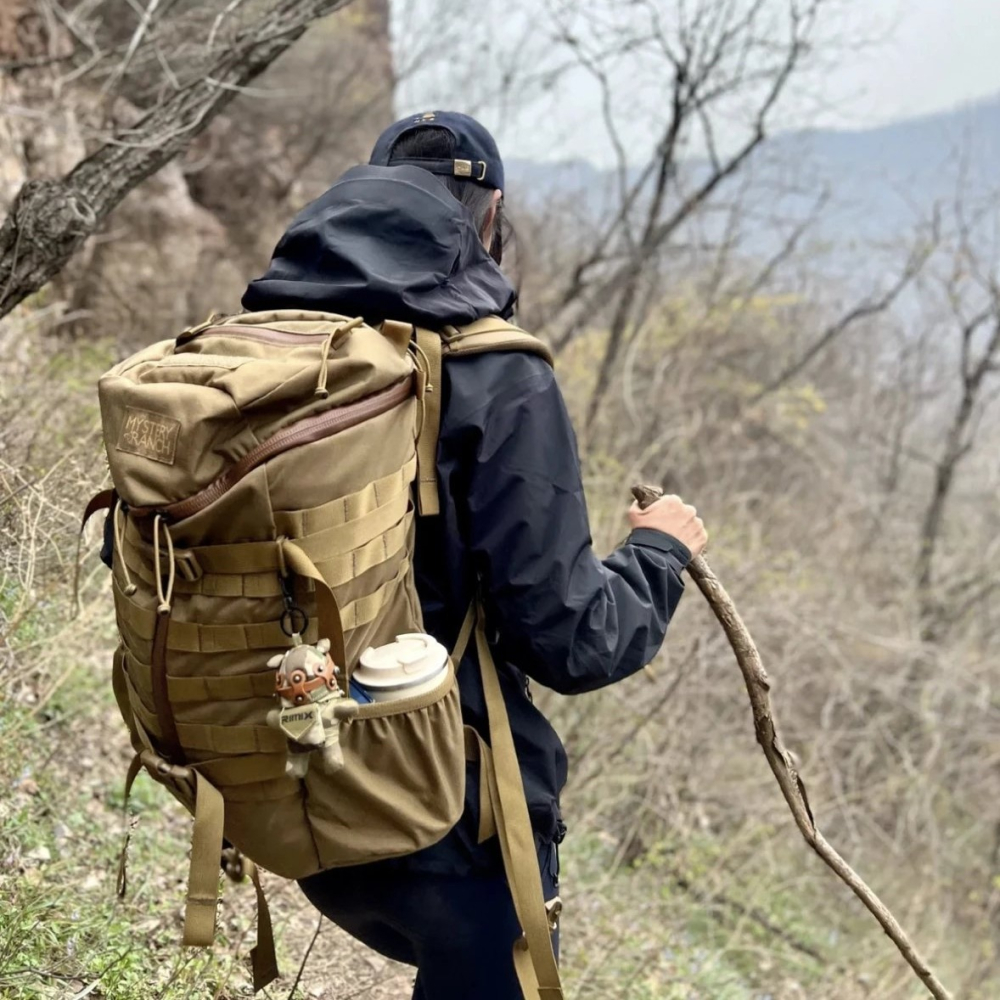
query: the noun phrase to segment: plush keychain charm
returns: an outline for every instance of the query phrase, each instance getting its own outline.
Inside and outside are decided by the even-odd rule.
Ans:
[[[275,691],[282,708],[268,711],[267,724],[282,731],[288,740],[289,753],[285,773],[296,778],[304,778],[308,771],[310,756],[320,750],[321,767],[332,773],[343,766],[343,756],[340,744],[340,723],[358,714],[358,703],[344,695],[337,680],[340,670],[329,655],[330,641],[324,638],[314,645],[303,644],[299,635],[295,634],[293,647],[283,654],[272,657],[268,662],[269,667],[277,668]]]

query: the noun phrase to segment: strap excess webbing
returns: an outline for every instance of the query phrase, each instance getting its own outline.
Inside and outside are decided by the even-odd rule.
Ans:
[[[123,844],[120,854],[116,885],[117,894],[120,899],[125,897],[127,890],[127,869],[128,853],[131,836],[131,821],[128,810],[130,796],[132,787],[142,765],[141,755],[137,752],[131,761],[126,777],[123,796],[123,805],[124,827]]]
[[[563,1000],[559,972],[554,953],[536,849],[519,765],[497,671],[486,636],[483,611],[479,608],[475,633],[488,716],[492,761],[492,767],[483,768],[490,786],[490,795],[506,872],[517,916],[525,936],[514,944],[513,955],[515,967],[525,1000]]]
[[[224,841],[224,800],[220,792],[195,768],[168,768],[173,772],[183,774],[185,781],[193,781],[195,792],[195,811],[188,885],[185,912],[183,945],[209,948],[214,942],[216,918],[219,895],[219,873]],[[244,857],[244,870],[250,877],[254,886],[257,906],[257,942],[251,953],[254,990],[259,992],[278,977],[272,921],[257,867],[250,859]],[[117,889],[119,897],[124,897],[127,884],[126,866],[130,834],[128,803],[134,781],[143,765],[151,775],[159,768],[169,767],[166,762],[150,751],[135,755],[130,765],[125,783],[124,800],[126,831],[118,869]]]
[[[277,965],[272,923],[269,908],[263,891],[258,867],[247,857],[244,862],[249,868],[249,873],[255,889],[257,905],[257,943],[251,951],[251,962],[253,978],[253,985],[255,993],[263,989],[281,975]]]
[[[214,941],[216,914],[219,892],[219,872],[223,843],[224,801],[220,792],[199,773],[195,770],[196,792],[195,812],[184,928],[183,944],[191,946],[211,946]]]

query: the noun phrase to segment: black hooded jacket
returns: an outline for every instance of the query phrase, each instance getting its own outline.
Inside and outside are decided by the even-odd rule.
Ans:
[[[446,360],[438,461],[441,515],[418,519],[415,569],[427,630],[451,647],[480,580],[534,828],[541,842],[562,837],[558,798],[567,774],[566,754],[557,734],[531,701],[527,677],[566,695],[590,691],[629,677],[655,656],[683,590],[681,573],[691,555],[680,542],[655,530],[638,530],[606,560],[599,560],[592,547],[574,433],[551,368],[537,356],[512,351]],[[248,287],[242,305],[251,311],[301,307],[363,316],[371,323],[390,317],[431,328],[468,323],[488,315],[511,316],[515,295],[511,286],[483,247],[470,214],[434,175],[412,166],[364,167],[352,169],[295,219],[279,243],[268,271]],[[465,817],[443,842],[397,863],[418,868],[459,872],[497,863],[496,845],[476,848],[478,774],[470,767]],[[487,725],[481,681],[473,649],[458,671],[465,720],[486,735]]]

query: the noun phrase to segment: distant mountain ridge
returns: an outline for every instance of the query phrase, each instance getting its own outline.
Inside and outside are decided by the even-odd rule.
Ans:
[[[747,168],[752,171],[751,196],[790,217],[805,213],[819,191],[829,189],[833,199],[817,229],[822,238],[883,240],[923,213],[928,214],[935,200],[953,201],[959,188],[971,198],[1000,188],[1000,94],[946,111],[865,129],[812,129],[779,134],[763,146]],[[545,163],[514,158],[505,163],[512,199],[538,204],[560,195],[575,195],[596,214],[612,202],[616,174],[583,160]],[[691,160],[686,164],[693,177],[707,165]],[[793,184],[798,192],[786,193]]]

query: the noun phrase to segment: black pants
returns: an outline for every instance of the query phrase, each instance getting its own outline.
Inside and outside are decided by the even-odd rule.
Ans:
[[[507,883],[502,872],[463,875],[443,874],[374,865],[325,871],[299,882],[306,896],[325,916],[369,947],[390,959],[418,967],[413,1000],[523,1000],[512,964],[512,945],[520,933]],[[540,849],[540,864],[546,900],[557,895],[558,874],[557,848],[553,843]],[[558,931],[553,938],[558,954]]]

